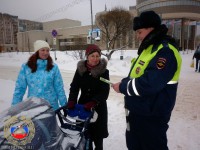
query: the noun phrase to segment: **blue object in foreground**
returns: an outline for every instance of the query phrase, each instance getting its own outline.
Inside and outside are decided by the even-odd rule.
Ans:
[[[69,116],[73,118],[74,117],[78,117],[80,119],[86,120],[87,118],[91,116],[92,112],[90,111],[85,110],[83,105],[79,104],[76,104],[74,109],[71,109],[67,110],[68,117]]]

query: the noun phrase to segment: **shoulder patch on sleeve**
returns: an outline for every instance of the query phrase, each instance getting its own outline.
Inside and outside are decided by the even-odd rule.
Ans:
[[[166,59],[164,58],[158,58],[157,62],[156,63],[157,68],[159,69],[163,69],[164,68],[166,63]]]

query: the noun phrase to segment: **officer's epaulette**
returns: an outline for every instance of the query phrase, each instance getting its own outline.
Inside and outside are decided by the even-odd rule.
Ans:
[[[159,43],[155,43],[153,46],[151,53],[155,52],[158,48],[159,45],[162,44],[163,44],[165,45],[162,46],[165,46],[169,44],[164,44],[164,43],[167,43],[165,42],[157,42]]]
[[[155,52],[158,48],[159,45],[162,44],[164,48],[165,46],[165,48],[169,47],[168,44],[169,43],[178,49],[176,43],[174,43],[167,39],[165,39],[161,40],[161,41],[154,44],[152,50],[151,54],[152,53]]]

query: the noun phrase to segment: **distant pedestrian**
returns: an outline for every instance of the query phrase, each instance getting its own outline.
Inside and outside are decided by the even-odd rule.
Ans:
[[[200,63],[199,65],[200,61],[200,45],[198,45],[197,48],[194,53],[193,58],[194,59],[195,58],[196,60],[195,65],[196,63],[195,67],[196,66],[195,68],[195,72],[200,72]]]

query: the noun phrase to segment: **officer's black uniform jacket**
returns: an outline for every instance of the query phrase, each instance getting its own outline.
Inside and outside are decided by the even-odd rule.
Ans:
[[[135,79],[133,84],[129,76],[126,78],[122,79],[120,86],[120,92],[125,95],[125,107],[131,112],[137,115],[148,116],[170,116],[173,108],[175,104],[178,83],[174,84],[167,84],[173,77],[177,69],[177,61],[173,52],[173,51],[168,48],[170,47],[164,46],[153,58],[149,63],[142,76]],[[175,42],[173,39],[166,35],[167,29],[165,25],[161,25],[160,28],[154,30],[144,39],[139,48],[138,52],[139,56],[145,48],[146,49],[149,45],[154,44],[152,51],[157,50],[158,45],[162,43],[170,43],[175,46]],[[163,69],[158,69],[156,65],[159,58],[163,58],[166,60],[165,65]],[[139,94],[139,97],[134,91],[134,85]],[[127,93],[127,87],[128,89],[130,93]],[[126,86],[129,85],[129,87]]]

